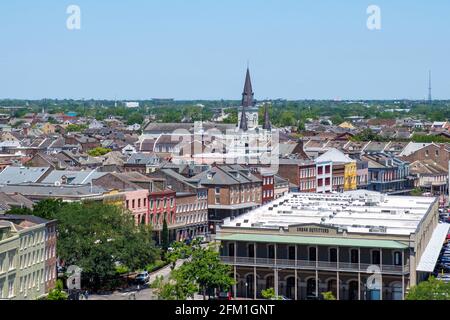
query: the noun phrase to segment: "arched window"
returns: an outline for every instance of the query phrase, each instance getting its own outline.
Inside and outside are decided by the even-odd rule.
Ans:
[[[337,281],[336,279],[332,279],[328,281],[327,286],[327,291],[332,293],[334,297],[337,297]]]
[[[312,297],[316,297],[316,280],[315,278],[311,278],[307,280],[307,289],[306,287],[307,298]]]
[[[288,277],[286,281],[286,297],[289,299],[294,299],[295,297],[295,278],[293,277]]]

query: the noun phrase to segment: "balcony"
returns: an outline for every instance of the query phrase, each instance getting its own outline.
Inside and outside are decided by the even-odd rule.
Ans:
[[[367,271],[372,264],[339,262],[339,266],[337,262],[300,260],[277,259],[259,258],[237,257],[229,256],[221,256],[221,261],[226,264],[240,266],[274,268],[287,269],[310,270],[317,270],[321,271],[346,272],[353,272],[372,273],[372,270]],[[384,274],[399,275],[409,273],[409,265],[402,266],[388,265],[384,265],[380,268],[383,275]]]

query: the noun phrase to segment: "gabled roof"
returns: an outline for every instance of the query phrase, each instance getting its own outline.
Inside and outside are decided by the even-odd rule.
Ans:
[[[428,146],[432,144],[430,143],[423,143],[409,142],[403,150],[399,155],[400,156],[408,156],[423,148]]]
[[[316,163],[325,162],[334,162],[347,163],[354,162],[356,161],[350,158],[350,157],[346,155],[342,152],[334,148],[333,148],[326,152],[322,155],[315,159]]]
[[[80,171],[58,170],[54,170],[46,177],[40,182],[48,184],[62,183],[65,180],[67,184],[71,184],[78,185],[88,184],[94,179],[104,176],[107,173],[101,172],[97,172],[96,170]]]
[[[6,185],[10,184],[31,183],[37,182],[40,178],[44,176],[52,168],[48,167],[21,167],[7,166],[0,174],[0,184]]]
[[[261,182],[261,180],[255,176],[247,169],[239,165],[235,165],[231,166],[213,166],[208,170],[201,173],[191,178],[190,180],[198,180],[203,185],[233,185],[245,183],[257,182]]]

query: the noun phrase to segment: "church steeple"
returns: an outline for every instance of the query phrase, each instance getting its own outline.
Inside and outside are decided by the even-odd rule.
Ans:
[[[245,81],[244,88],[242,96],[242,104],[241,102],[242,109],[241,120],[239,126],[239,128],[243,130],[243,131],[247,131],[248,130],[248,126],[246,114],[246,108],[248,107],[252,107],[254,104],[254,95],[251,82],[251,78],[249,68],[247,68],[246,76]]]
[[[272,126],[270,120],[269,112],[268,107],[268,103],[265,103],[264,106],[264,114],[263,125],[263,129],[267,130],[271,130],[272,128]]]

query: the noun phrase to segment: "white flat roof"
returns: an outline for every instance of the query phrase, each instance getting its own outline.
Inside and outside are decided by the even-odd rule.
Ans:
[[[420,222],[429,211],[437,198],[430,197],[390,196],[371,191],[360,190],[336,194],[300,193],[294,193],[288,194],[272,202],[233,219],[226,219],[222,227],[234,227],[238,226],[248,228],[267,228],[278,229],[282,227],[286,228],[293,225],[306,224],[320,224],[331,227],[338,227],[354,233],[379,233],[395,235],[409,235],[415,232]]]
[[[417,271],[426,272],[433,272],[435,268],[441,250],[444,242],[447,236],[450,226],[450,224],[443,223],[438,225],[434,231],[430,240],[425,250],[422,255],[419,263],[416,269]]]

